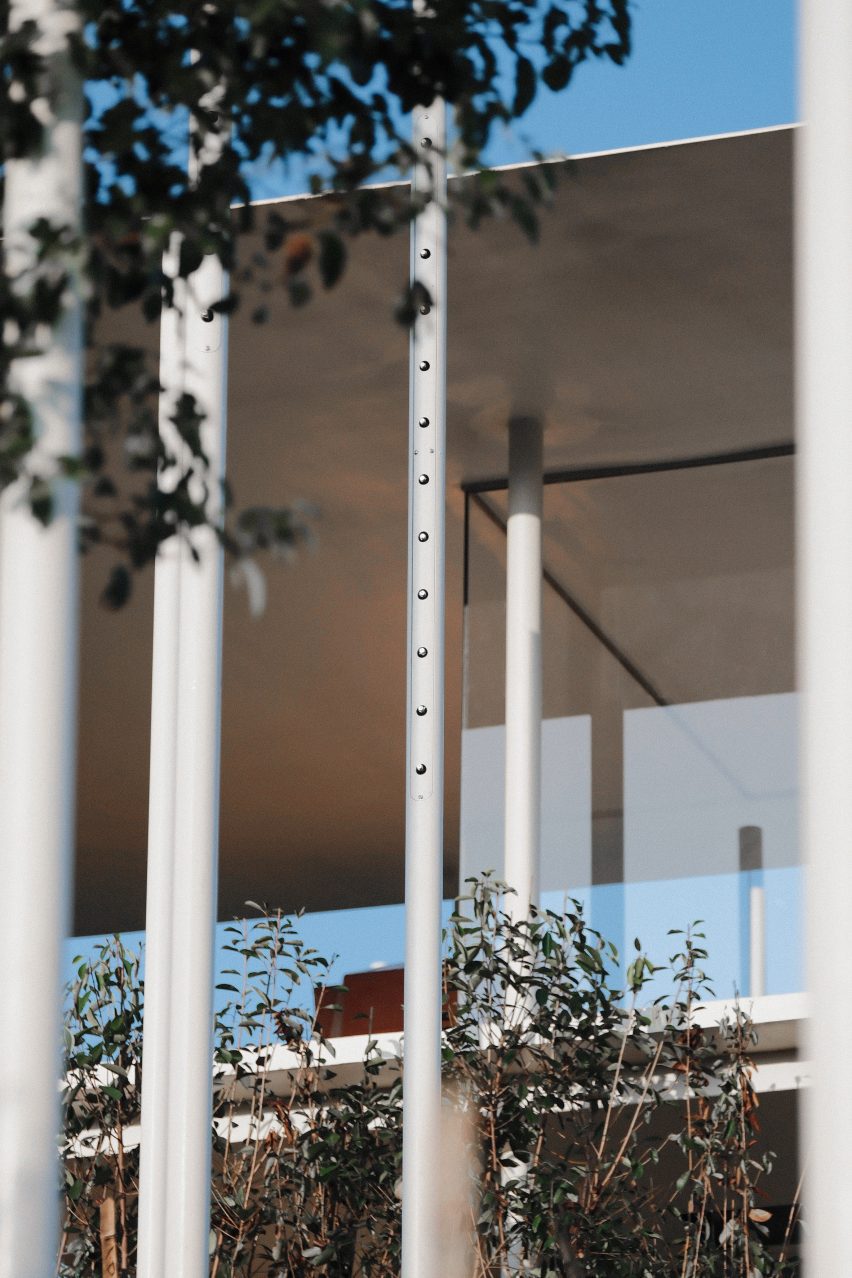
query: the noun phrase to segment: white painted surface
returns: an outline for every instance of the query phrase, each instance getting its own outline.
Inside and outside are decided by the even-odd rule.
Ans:
[[[441,1152],[441,910],[443,890],[445,526],[446,476],[446,175],[445,171],[446,121],[444,104],[438,103],[413,114],[413,142],[419,160],[414,171],[414,194],[435,196],[411,224],[411,278],[424,284],[432,301],[427,314],[417,314],[410,342],[408,626],[406,845],[405,1067],[403,1098],[402,1278],[439,1278],[442,1268],[437,1191]]]
[[[852,133],[852,8],[847,0],[803,0],[800,7],[803,128],[797,139],[796,201],[797,481],[799,672],[802,700],[803,790],[803,835],[808,878],[808,980],[812,1016],[808,1051],[813,1063],[814,1085],[806,1113],[804,1161],[809,1171],[806,1186],[806,1260],[809,1273],[820,1278],[839,1278],[847,1273],[852,1247],[852,1090],[837,1078],[852,1049],[852,1016],[848,1015],[849,921],[852,914],[852,523]]]
[[[542,545],[543,465],[541,422],[533,419],[515,419],[509,424],[509,473],[507,539],[506,632],[506,684],[505,835],[504,878],[517,895],[508,899],[508,911],[519,919],[528,917],[532,904],[537,904],[540,890],[542,666]]]
[[[170,1115],[168,1097],[172,952],[172,906],[174,887],[174,850],[179,668],[180,591],[183,548],[179,539],[173,538],[161,545],[155,564],[147,883],[146,893],[144,1045],[145,1065],[141,1126],[142,1134],[138,1244],[138,1278],[154,1278],[165,1271],[165,1233],[169,1152]],[[178,242],[164,258],[164,272],[175,280],[176,307],[164,311],[161,317],[159,377],[163,389],[159,405],[159,428],[162,439],[180,460],[185,452],[170,419],[184,380],[185,331],[182,315],[186,302],[185,284],[176,277]],[[173,487],[180,475],[179,464],[160,476],[161,488]]]
[[[60,1059],[61,951],[67,928],[73,850],[78,592],[76,537],[77,484],[59,480],[53,486],[54,518],[46,529],[31,516],[21,485],[12,485],[0,500],[0,852],[2,863],[0,938],[3,974],[0,1016],[6,1045],[0,1063],[0,1274],[4,1278],[41,1278],[55,1271],[58,1230],[58,1175],[56,1145]],[[50,0],[16,0],[11,6],[11,26],[33,19],[40,26],[39,50],[46,58],[48,95],[39,104],[47,126],[43,151],[36,159],[7,161],[3,218],[4,249],[10,274],[27,267],[34,257],[28,229],[37,218],[46,218],[59,227],[79,228],[81,196],[80,121],[83,90],[62,51],[75,18],[70,8]],[[63,317],[54,332],[43,332],[43,354],[20,361],[12,370],[12,385],[32,406],[37,442],[28,462],[31,471],[54,476],[56,456],[78,454],[81,440],[81,309],[73,260]]]
[[[152,758],[149,849],[149,879],[143,1122],[152,1142],[145,1154],[140,1186],[140,1278],[157,1278],[167,1269],[178,1278],[200,1278],[208,1271],[212,1026],[218,850],[222,608],[222,551],[214,528],[195,528],[182,545],[167,543],[157,567],[155,603],[155,659],[152,695]],[[217,314],[208,322],[202,318],[227,290],[227,281],[217,260],[209,256],[187,283],[183,325],[166,315],[163,333],[164,368],[203,408],[202,443],[210,465],[206,507],[213,522],[221,515],[221,478],[224,473],[227,394],[227,319]],[[171,388],[165,392],[162,412],[167,420]],[[178,328],[177,356],[169,344]]]

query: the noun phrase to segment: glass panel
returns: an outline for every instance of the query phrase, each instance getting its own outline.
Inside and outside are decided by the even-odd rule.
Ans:
[[[794,693],[792,459],[773,459],[549,485],[545,488],[543,657],[544,671],[542,892],[548,905],[580,893],[596,926],[623,945],[637,935],[660,957],[673,947],[667,931],[703,917],[718,994],[802,988],[799,912],[802,879],[798,865],[796,697]],[[502,867],[505,536],[506,494],[471,498],[462,787],[462,872]],[[750,936],[763,918],[762,962],[751,972]]]

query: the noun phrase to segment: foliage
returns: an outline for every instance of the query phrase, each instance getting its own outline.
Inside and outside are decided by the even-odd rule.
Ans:
[[[485,879],[462,901],[447,934],[444,1056],[446,1145],[440,1173],[446,1273],[482,1278],[500,1272],[575,1278],[749,1278],[793,1272],[792,1262],[766,1241],[760,1188],[769,1160],[756,1154],[757,1121],[749,1055],[753,1029],[740,1008],[722,1026],[702,1029],[697,1000],[706,995],[699,935],[686,934],[670,968],[672,996],[642,1011],[642,989],[653,969],[638,949],[623,989],[613,948],[585,924],[580,912],[538,913],[523,923],[510,920],[495,885]],[[332,1046],[319,1035],[314,990],[327,1000],[325,959],[301,943],[294,920],[273,916],[230,932],[234,966],[222,988],[232,1001],[217,1016],[211,1274],[223,1278],[272,1278],[279,1275],[396,1275],[399,1264],[402,1063],[371,1037],[355,1076],[336,1071]],[[142,1001],[137,962],[113,940],[91,965],[82,965],[69,1001],[65,1157],[65,1228],[59,1273],[65,1278],[101,1275],[100,1215],[105,1198],[115,1203],[121,1267],[133,1271],[139,1159],[131,1129],[138,1123]]]
[[[208,520],[204,483],[206,459],[198,441],[197,405],[184,395],[173,418],[189,457],[167,448],[157,434],[157,373],[144,349],[115,339],[113,314],[125,307],[138,308],[150,322],[180,297],[179,284],[211,253],[232,273],[232,290],[216,307],[228,311],[240,305],[240,285],[260,276],[263,287],[283,286],[296,306],[307,301],[314,286],[332,287],[346,267],[346,240],[366,232],[387,235],[410,219],[413,205],[392,187],[364,188],[371,178],[410,169],[413,158],[405,116],[442,95],[455,117],[454,163],[461,169],[475,168],[495,129],[525,115],[540,86],[562,91],[583,62],[597,57],[620,63],[630,54],[630,0],[439,0],[418,9],[408,0],[273,0],[190,0],[177,6],[167,0],[78,0],[67,48],[47,54],[34,22],[15,20],[15,4],[0,0],[0,127],[4,162],[37,154],[51,121],[61,70],[70,55],[86,86],[84,129],[86,175],[83,243],[68,228],[41,217],[33,226],[29,261],[0,278],[0,322],[4,329],[0,431],[0,488],[21,477],[34,512],[45,521],[51,517],[54,470],[83,482],[86,499],[82,546],[106,545],[121,566],[106,601],[118,606],[130,591],[129,571],[150,563],[160,542]],[[87,302],[86,440],[81,456],[36,465],[33,449],[38,426],[10,377],[18,361],[41,348],[67,305],[70,269],[82,271]],[[254,224],[245,166],[277,162],[315,192],[331,193],[323,227],[307,224],[303,210],[267,221],[265,252],[247,262],[240,253],[240,235]],[[546,182],[527,172],[519,189],[492,171],[458,186],[464,214],[473,225],[492,212],[514,216],[528,234],[536,234],[535,204],[548,194]],[[265,509],[231,521],[225,543],[244,557],[264,545],[291,547],[302,538],[301,520],[288,510]],[[182,475],[173,492],[157,492],[156,472],[172,462]],[[179,244],[177,276],[163,271],[164,251]],[[119,474],[121,458],[133,473],[129,490]],[[400,311],[411,319],[410,297]]]

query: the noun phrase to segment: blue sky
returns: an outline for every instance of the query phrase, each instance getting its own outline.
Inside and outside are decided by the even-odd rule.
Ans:
[[[634,51],[624,68],[602,61],[582,65],[568,91],[558,95],[542,89],[524,119],[511,131],[496,137],[485,158],[493,165],[525,160],[533,149],[549,154],[581,153],[790,123],[796,119],[795,26],[796,0],[634,0]],[[279,173],[256,169],[252,183],[256,198],[299,193],[299,178],[283,179]]]
[[[623,68],[602,61],[582,66],[571,89],[559,96],[544,90],[521,123],[536,147],[545,152],[588,152],[786,123],[796,119],[794,0],[634,0],[634,51]],[[492,162],[503,163],[523,157],[517,143],[506,137],[493,149]]]

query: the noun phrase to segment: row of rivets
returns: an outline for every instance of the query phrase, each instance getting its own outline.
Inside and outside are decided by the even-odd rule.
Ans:
[[[421,718],[427,715],[429,707],[421,702],[415,706],[415,715]],[[432,258],[432,250],[426,246],[419,250],[419,259],[426,262]],[[423,488],[430,483],[430,475],[424,472],[417,475],[417,484]],[[418,777],[426,776],[427,764],[421,760],[415,767],[415,772]],[[430,359],[421,359],[418,364],[419,372],[426,373],[431,369]],[[431,424],[429,416],[421,416],[417,422],[421,429],[427,429]],[[417,592],[417,599],[423,601],[429,599],[429,591],[422,586]],[[431,305],[424,302],[419,307],[420,316],[428,316],[431,312]],[[418,540],[421,544],[429,542],[429,532],[423,529],[418,532]],[[428,656],[428,647],[420,645],[416,650],[417,657],[422,659]],[[432,139],[424,136],[420,145],[425,150],[432,148]],[[424,120],[429,118],[424,116]]]

